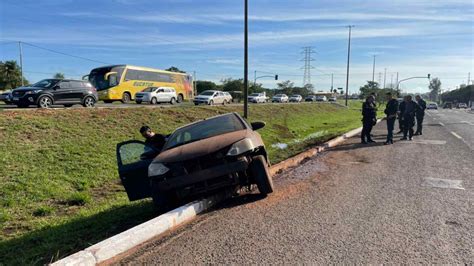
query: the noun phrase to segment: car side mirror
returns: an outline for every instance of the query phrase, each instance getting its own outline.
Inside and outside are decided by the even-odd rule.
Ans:
[[[265,122],[253,122],[252,121],[251,126],[253,130],[258,130],[264,127],[265,127],[266,123],[265,125]]]
[[[56,90],[60,88],[60,86],[58,85],[55,86],[51,89]]]

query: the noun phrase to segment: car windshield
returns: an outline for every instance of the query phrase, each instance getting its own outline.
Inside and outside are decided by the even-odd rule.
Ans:
[[[280,94],[278,94],[273,97],[282,97],[284,95]]]
[[[211,96],[216,92],[212,91],[205,91],[201,93],[200,96]]]
[[[144,88],[143,92],[151,92],[157,88],[154,87],[149,87],[145,89]]]
[[[32,87],[45,88],[50,88],[52,87],[60,81],[56,79],[44,79],[46,80],[42,80],[32,85]]]
[[[105,90],[115,86],[119,85],[122,74],[124,70],[124,67],[103,67],[105,68],[100,68],[94,69],[90,72],[89,76],[89,80],[94,87],[99,91],[101,90]],[[110,72],[116,72],[116,74],[110,74],[107,79],[105,79],[105,75]]]
[[[293,95],[290,97],[295,98],[300,97],[300,95]]]
[[[234,114],[225,115],[208,119],[179,129],[174,132],[164,146],[163,150],[167,150],[176,147],[189,143],[204,139],[223,134],[236,131],[243,130],[245,129],[243,122]]]

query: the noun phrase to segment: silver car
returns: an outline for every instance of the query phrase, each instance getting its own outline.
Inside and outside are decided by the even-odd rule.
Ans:
[[[137,104],[142,104],[140,103],[144,102],[152,104],[163,103],[168,103],[175,104],[177,99],[177,95],[175,89],[171,87],[149,87],[140,92],[136,93],[135,96],[135,100]]]

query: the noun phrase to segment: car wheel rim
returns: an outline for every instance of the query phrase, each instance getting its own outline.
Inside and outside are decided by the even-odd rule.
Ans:
[[[45,97],[41,99],[40,103],[41,107],[45,108],[49,108],[51,106],[51,102],[49,98]]]
[[[87,98],[85,103],[87,107],[92,107],[94,104],[94,102],[92,98]]]

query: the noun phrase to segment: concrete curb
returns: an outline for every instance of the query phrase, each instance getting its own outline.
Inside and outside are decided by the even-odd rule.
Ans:
[[[192,202],[166,213],[105,240],[51,264],[55,266],[71,266],[76,265],[84,266],[100,264],[106,264],[118,259],[148,241],[173,229],[190,221],[200,213],[205,211],[224,199],[230,197],[229,193],[224,192],[202,200]],[[337,146],[345,140],[354,136],[360,133],[363,128],[358,128],[348,132],[325,143],[323,145],[312,148],[288,159],[272,166],[269,170],[271,175],[278,173],[292,167],[299,165],[302,161],[315,155],[331,147]]]

